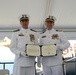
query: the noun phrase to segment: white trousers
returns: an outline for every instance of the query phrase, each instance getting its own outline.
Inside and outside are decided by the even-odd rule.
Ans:
[[[43,66],[43,75],[63,75],[63,70],[62,65],[59,65],[55,66]]]
[[[14,75],[35,75],[35,68],[33,66],[29,67],[31,66],[27,67],[14,67],[13,74]]]

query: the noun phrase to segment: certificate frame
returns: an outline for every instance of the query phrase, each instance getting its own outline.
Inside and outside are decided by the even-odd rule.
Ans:
[[[26,44],[26,55],[29,56],[41,56],[40,46],[38,45],[30,44]]]
[[[56,48],[55,44],[50,44],[52,45],[48,44],[47,45],[43,45],[41,49],[42,53],[42,56],[56,56],[57,55]]]
[[[57,54],[55,45],[53,44],[49,45],[51,44],[42,45],[38,45],[30,44],[26,44],[26,55],[29,56],[43,56],[41,57],[47,56],[51,56],[49,57],[54,56],[58,55]],[[50,53],[51,50],[48,49],[52,49],[52,53],[51,51]],[[48,48],[49,47],[51,48]],[[44,49],[45,49],[45,50],[44,51]]]

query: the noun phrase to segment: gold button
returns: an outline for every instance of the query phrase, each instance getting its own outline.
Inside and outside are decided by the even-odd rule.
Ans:
[[[50,38],[50,36],[47,37]]]
[[[48,43],[50,43],[49,41]]]
[[[27,35],[26,37],[28,37]]]

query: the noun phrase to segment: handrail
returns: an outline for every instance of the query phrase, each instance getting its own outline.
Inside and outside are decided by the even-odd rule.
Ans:
[[[0,62],[0,64],[3,64],[3,69],[5,69],[5,65],[8,64],[14,64],[14,62]]]
[[[76,58],[76,57],[71,58],[63,61],[67,62],[76,62]],[[74,59],[75,59],[75,60],[74,60]],[[72,60],[73,60],[73,61],[72,61]]]

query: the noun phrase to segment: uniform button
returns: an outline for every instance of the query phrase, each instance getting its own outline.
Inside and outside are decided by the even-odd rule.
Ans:
[[[50,43],[49,41],[48,43]]]
[[[26,37],[28,37],[27,35]]]
[[[47,37],[50,38],[50,36]]]

